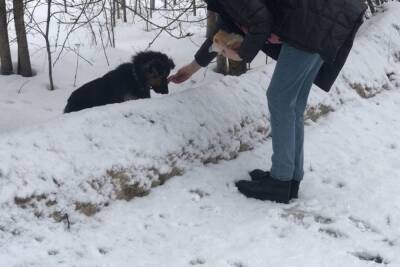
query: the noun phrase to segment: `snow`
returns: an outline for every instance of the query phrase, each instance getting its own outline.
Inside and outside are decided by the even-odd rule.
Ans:
[[[400,123],[397,115],[400,110],[400,91],[390,91],[368,100],[361,99],[343,107],[320,121],[307,127],[306,150],[306,179],[302,185],[300,199],[287,206],[278,204],[247,199],[239,194],[233,185],[233,181],[247,177],[246,170],[264,165],[270,156],[271,144],[269,140],[250,152],[241,153],[237,159],[204,166],[197,166],[181,177],[175,177],[162,186],[154,189],[150,195],[129,202],[117,201],[94,216],[79,222],[72,218],[71,230],[67,230],[65,224],[55,224],[50,221],[33,219],[24,212],[25,221],[13,224],[10,230],[19,234],[14,235],[7,231],[1,234],[2,251],[0,258],[4,258],[3,266],[190,266],[197,262],[199,266],[283,266],[375,266],[352,255],[357,252],[380,256],[392,266],[399,266],[400,197],[398,193]],[[11,210],[15,220],[21,215],[19,210]],[[385,159],[377,164],[373,164],[378,159]]]
[[[399,3],[390,3],[386,12],[378,15],[363,25],[348,62],[330,95],[314,87],[307,112],[320,112],[327,107],[335,111],[317,121],[307,120],[305,160],[306,172],[299,199],[288,205],[245,199],[235,188],[234,181],[248,178],[247,171],[256,168],[268,168],[271,149],[265,91],[274,67],[273,63],[260,67],[265,60],[260,54],[251,72],[240,77],[221,77],[206,69],[196,75],[190,82],[171,88],[172,95],[106,106],[67,115],[60,114],[73,87],[75,58],[64,57],[55,70],[58,91],[47,92],[44,53],[36,53],[33,60],[38,75],[30,80],[16,76],[0,77],[1,91],[0,113],[8,115],[0,122],[0,266],[247,266],[374,266],[381,260],[389,266],[400,266],[400,236],[399,155],[400,65],[394,54],[400,52]],[[143,33],[140,29],[121,26],[117,49],[109,49],[111,66],[107,65],[99,49],[82,48],[81,53],[96,63],[92,66],[81,65],[77,84],[98,76],[129,58],[130,54],[146,47],[152,33]],[[153,49],[164,51],[175,59],[178,67],[190,61],[196,46],[191,40],[171,40],[166,36]],[[120,187],[137,185],[145,191],[177,173],[163,185],[154,188],[145,197],[130,199],[132,191],[124,192]],[[95,207],[86,207],[90,217],[75,208],[89,203]],[[200,44],[203,35],[197,34],[191,39]],[[139,40],[132,49],[131,40]]]

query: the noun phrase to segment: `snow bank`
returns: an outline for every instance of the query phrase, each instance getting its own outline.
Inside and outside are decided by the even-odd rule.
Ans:
[[[382,89],[390,89],[394,86],[399,86],[399,79],[400,73],[399,69],[400,39],[400,23],[398,16],[400,9],[398,3],[393,3],[390,8],[372,19],[367,21],[365,26],[361,30],[358,38],[355,44],[350,62],[345,67],[343,73],[343,81],[349,83],[353,89],[355,89],[360,96],[365,97],[371,97],[378,93]]]
[[[45,124],[0,136],[0,204],[32,209],[36,216],[51,216],[57,220],[62,220],[65,214],[80,212],[90,216],[115,199],[128,200],[148,193],[151,187],[161,184],[170,177],[181,174],[196,164],[212,163],[234,158],[242,151],[249,150],[268,136],[269,128],[265,92],[272,71],[269,66],[253,71],[241,77],[227,77],[215,82],[166,97],[135,101],[88,110],[73,114],[63,115],[55,120]],[[313,90],[307,111],[307,118],[316,119],[321,115],[334,110],[344,103],[356,97],[372,97],[382,90],[394,88],[399,85],[400,69],[400,24],[396,16],[400,11],[400,4],[392,3],[390,10],[365,23],[362,28],[348,62],[331,93],[326,94],[320,90]]]
[[[49,210],[56,215],[62,210],[79,210],[88,215],[95,213],[102,205],[106,205],[112,199],[130,199],[135,196],[146,194],[150,187],[162,183],[171,176],[181,174],[192,162],[201,163],[215,162],[221,159],[232,159],[241,151],[248,150],[256,143],[266,138],[268,131],[266,112],[265,89],[263,76],[256,72],[243,78],[228,77],[207,86],[189,90],[169,97],[135,101],[64,115],[49,123],[1,136],[0,145],[0,199],[2,203],[12,200],[21,207],[33,207],[38,217]]]
[[[365,98],[373,97],[384,90],[393,89],[400,86],[400,24],[398,17],[400,11],[400,7],[399,3],[390,3],[381,13],[364,22],[357,36],[348,60],[328,97],[317,90],[313,90],[309,100],[310,105],[318,108],[311,107],[308,111],[309,117],[313,117],[317,114],[333,110],[342,104],[359,96]]]

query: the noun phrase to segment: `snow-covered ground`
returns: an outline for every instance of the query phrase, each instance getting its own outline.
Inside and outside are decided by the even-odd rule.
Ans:
[[[264,141],[269,129],[265,91],[275,63],[262,67],[265,58],[260,54],[253,65],[253,71],[239,78],[222,77],[207,69],[201,71],[190,81],[182,85],[171,85],[172,95],[97,108],[69,115],[60,114],[69,95],[74,90],[75,56],[64,56],[55,68],[56,92],[47,91],[45,56],[40,50],[33,55],[33,63],[38,75],[29,79],[16,76],[0,77],[0,111],[3,115],[0,122],[0,266],[213,266],[242,267],[265,266],[370,266],[382,264],[400,267],[400,166],[399,154],[400,144],[400,89],[400,45],[400,3],[391,3],[387,11],[376,16],[362,27],[349,60],[331,93],[327,94],[315,88],[311,95],[307,114],[311,119],[327,111],[334,111],[316,121],[306,120],[306,177],[301,189],[300,198],[288,206],[246,199],[237,192],[233,181],[248,178],[247,171],[256,168],[268,168],[271,151],[270,140]],[[145,48],[155,33],[144,33],[139,24],[118,26],[117,31],[117,49],[108,49],[110,66],[103,57],[101,49],[82,47],[81,52],[94,66],[80,62],[77,85],[99,76],[120,63],[129,60],[130,55]],[[175,40],[163,35],[153,48],[167,53],[174,58],[178,67],[190,61],[203,37],[198,26],[188,26],[187,30],[196,33],[191,39]],[[135,183],[146,189],[175,174],[179,174],[141,198],[125,201],[135,194]],[[119,195],[117,186],[129,186],[126,194]],[[115,177],[124,182],[116,186]]]
[[[0,252],[1,266],[121,266],[149,267],[170,266],[245,266],[249,267],[280,266],[375,266],[373,262],[361,260],[356,255],[380,259],[392,266],[400,266],[400,199],[399,188],[400,166],[399,162],[400,136],[400,90],[384,93],[372,99],[355,101],[315,123],[310,122],[306,130],[306,178],[301,188],[300,199],[286,206],[278,204],[247,199],[238,193],[234,185],[235,180],[247,178],[246,170],[262,166],[268,166],[271,148],[270,141],[261,144],[253,151],[241,153],[235,160],[195,167],[185,175],[171,179],[164,185],[152,190],[151,195],[128,202],[118,201],[94,216],[72,224],[69,231],[66,224],[56,224],[47,219],[38,220],[26,215],[25,220],[12,216],[17,222],[6,231],[0,227]]]

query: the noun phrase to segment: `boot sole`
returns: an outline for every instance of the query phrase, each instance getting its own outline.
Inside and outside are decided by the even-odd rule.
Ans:
[[[239,188],[238,187],[239,192],[248,198],[252,198],[264,201],[270,201],[285,204],[289,204],[290,198],[269,197],[265,196],[265,194],[255,193],[244,192]]]

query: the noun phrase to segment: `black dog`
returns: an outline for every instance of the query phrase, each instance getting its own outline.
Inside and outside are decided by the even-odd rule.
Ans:
[[[157,93],[168,94],[168,83],[167,78],[172,70],[175,66],[173,61],[169,57],[162,53],[158,52],[149,51],[147,52],[141,52],[132,57],[132,62],[122,64],[114,70],[110,71],[102,77],[85,84],[72,93],[64,110],[64,114],[88,108],[114,103],[119,103],[130,100],[146,98],[150,98],[150,89],[152,89]]]

